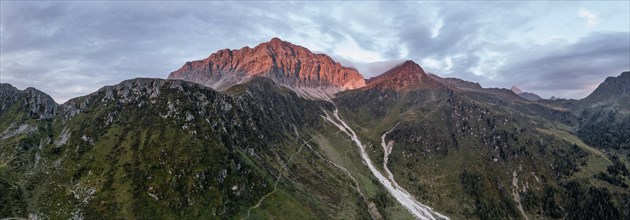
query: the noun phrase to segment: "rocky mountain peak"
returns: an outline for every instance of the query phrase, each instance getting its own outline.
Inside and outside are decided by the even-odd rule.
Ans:
[[[0,83],[0,100],[8,98],[14,94],[19,92],[19,90],[11,85],[12,84],[4,83]]]
[[[268,42],[264,42],[253,48],[246,47],[236,50],[225,49],[216,52],[203,60],[188,62],[178,70],[171,73],[167,78],[172,79],[180,79],[195,82],[222,91],[234,85],[246,82],[255,76],[267,77],[308,97],[315,98],[323,98],[330,97],[340,91],[358,88],[365,86],[365,81],[363,77],[356,69],[343,66],[325,54],[316,54],[304,47],[287,42],[277,38],[273,38]]]
[[[284,41],[277,37],[274,37],[268,42],[262,44],[267,44],[273,46],[297,46],[285,41]]]
[[[41,91],[31,87],[24,90],[27,103],[26,104],[28,107],[32,116],[42,119],[46,119],[54,117],[56,113],[57,109],[59,105],[54,101],[54,99],[47,94]]]
[[[516,94],[520,94],[524,92],[520,89],[520,88],[515,85],[514,84],[511,88],[511,90]]]
[[[265,53],[271,56],[285,55],[298,56],[302,55],[303,56],[308,53],[312,53],[311,51],[304,47],[297,45],[293,44],[289,42],[276,37],[273,37],[270,41],[261,43],[252,49],[258,53]],[[245,49],[250,47],[246,47],[241,49]],[[264,55],[260,54],[258,55]]]
[[[273,43],[279,43],[284,42],[286,41],[282,41],[280,38],[276,37],[272,37],[272,39],[268,42]]]
[[[599,85],[592,93],[585,98],[581,100],[581,102],[591,106],[610,105],[623,107],[621,108],[625,109],[629,109],[622,99],[627,99],[630,95],[630,72],[627,71],[622,73],[616,77],[610,77],[606,78],[604,82]]]
[[[421,66],[411,60],[407,60],[398,66],[392,69],[394,74],[401,76],[407,75],[419,77],[417,78],[423,78],[427,76],[427,75],[421,67]]]
[[[371,78],[367,82],[369,88],[376,87],[387,88],[397,90],[402,90],[414,88],[419,88],[426,87],[430,88],[439,87],[443,87],[443,85],[435,80],[428,76],[422,68],[416,63],[410,60],[408,60],[403,63],[393,68],[378,76]]]
[[[514,84],[511,88],[511,91],[521,97],[528,100],[532,101],[541,100],[542,98],[536,94],[524,91],[515,85]]]
[[[59,105],[54,100],[54,99],[45,93],[32,87],[27,88],[24,90],[20,90],[9,84],[3,83],[0,86],[0,113],[8,109],[13,103],[21,103],[23,109],[28,110],[29,116],[33,118],[42,119],[48,119],[54,117],[55,114]]]

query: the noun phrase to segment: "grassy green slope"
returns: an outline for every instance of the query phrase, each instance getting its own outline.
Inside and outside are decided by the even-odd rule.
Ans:
[[[527,108],[524,112],[518,111],[517,104],[503,104],[483,101],[478,97],[471,99],[465,94],[444,89],[420,90],[397,93],[389,90],[370,89],[344,92],[335,100],[343,116],[349,119],[369,145],[375,146],[370,156],[380,164],[383,156],[380,146],[380,136],[399,122],[397,127],[387,136],[387,140],[395,142],[388,166],[402,186],[415,195],[422,202],[453,218],[469,218],[473,217],[485,219],[522,218],[518,203],[530,218],[560,218],[579,205],[574,202],[580,199],[569,194],[572,189],[580,188],[585,196],[599,191],[587,191],[590,186],[598,187],[592,177],[575,178],[586,170],[593,169],[601,170],[598,152],[589,151],[584,145],[575,145],[575,136],[561,137],[551,122],[563,121],[573,124],[570,116],[563,116],[558,120],[551,120],[546,117],[558,118],[555,110],[549,109],[545,116],[534,115],[540,109]],[[613,201],[608,209],[623,210],[622,202],[627,193],[603,201],[605,206],[607,201]],[[577,181],[577,187],[566,186],[566,181]],[[603,216],[625,216],[618,213]]]
[[[313,101],[307,101],[268,80],[257,79],[245,86],[246,93],[227,96],[207,88],[189,83],[149,79],[136,79],[102,89],[93,94],[72,100],[62,106],[63,111],[52,119],[43,120],[20,116],[26,114],[18,109],[3,112],[0,117],[18,125],[27,122],[42,128],[0,140],[2,151],[0,174],[0,188],[5,202],[0,212],[1,217],[24,217],[36,215],[49,218],[68,218],[72,217],[141,219],[152,218],[219,218],[238,219],[246,217],[249,210],[252,219],[289,217],[312,218],[370,218],[366,204],[356,190],[353,183],[344,173],[320,158],[312,151],[305,149],[303,139],[317,146],[309,131],[321,126],[319,114],[305,114],[327,106]]]

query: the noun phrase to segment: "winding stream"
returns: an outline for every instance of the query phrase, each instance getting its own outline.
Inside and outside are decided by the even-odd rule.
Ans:
[[[386,166],[387,159],[391,150],[391,146],[387,146],[385,143],[385,137],[391,130],[385,133],[382,137],[382,145],[384,148],[385,163],[383,164],[385,170],[388,174],[390,178],[387,178],[377,170],[368,156],[365,145],[363,145],[354,131],[339,117],[337,108],[333,112],[333,118],[328,113],[324,111],[326,116],[321,116],[326,120],[337,127],[341,131],[348,135],[351,139],[359,148],[362,160],[368,167],[371,172],[393,197],[414,216],[418,219],[428,219],[432,220],[437,219],[449,219],[449,218],[432,210],[432,208],[422,204],[416,200],[404,189],[398,185],[393,176]]]

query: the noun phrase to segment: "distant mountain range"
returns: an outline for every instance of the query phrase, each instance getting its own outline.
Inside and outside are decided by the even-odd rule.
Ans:
[[[542,99],[541,97],[533,93],[525,92],[524,92],[519,88],[516,86],[512,86],[511,90],[516,94],[526,99],[534,101]]]
[[[303,47],[275,38],[252,48],[219,50],[203,60],[188,62],[164,79],[130,79],[58,105],[50,96],[34,88],[20,90],[8,84],[0,84],[0,218],[59,219],[96,219],[105,218],[140,219],[443,219],[630,219],[630,170],[630,72],[606,79],[592,94],[582,100],[547,100],[518,89],[483,88],[478,83],[426,73],[418,63],[408,60],[367,81],[356,69],[343,66],[324,54],[316,54]]]

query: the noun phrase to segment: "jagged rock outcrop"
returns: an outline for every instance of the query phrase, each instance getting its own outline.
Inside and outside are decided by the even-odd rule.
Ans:
[[[274,202],[286,207],[306,198],[315,198],[313,203],[304,207],[317,207],[311,213],[333,219],[340,210],[332,209],[324,211],[314,204],[334,204],[330,207],[354,205],[353,211],[364,211],[357,216],[369,215],[363,203],[355,203],[360,198],[352,184],[348,186],[348,179],[340,179],[337,169],[323,160],[292,160],[276,157],[285,152],[303,153],[300,157],[306,156],[306,144],[297,148],[296,143],[307,142],[296,137],[304,129],[321,130],[321,108],[332,110],[332,104],[317,100],[305,100],[278,83],[263,77],[255,77],[249,81],[223,93],[202,85],[186,81],[142,78],[127,80],[115,85],[105,87],[93,93],[72,99],[62,105],[53,120],[34,120],[27,118],[30,110],[22,107],[28,93],[3,84],[0,98],[14,100],[8,111],[0,111],[0,172],[0,189],[0,211],[0,218],[68,218],[72,217],[95,218],[114,215],[124,218],[146,218],[157,213],[184,218],[234,218],[247,215],[249,208],[275,190],[276,175],[285,168],[294,170],[290,177],[298,177],[295,186],[305,186],[303,191],[290,195],[294,198]],[[301,172],[313,168],[321,171],[313,182],[311,172]],[[299,212],[287,218],[293,219],[303,216],[305,212]],[[335,196],[342,194],[352,196],[342,200]],[[115,200],[121,196],[128,196],[128,201]],[[276,158],[282,160],[283,167],[278,167]],[[272,216],[287,216],[286,211]],[[123,209],[135,211],[122,214]]]
[[[57,111],[59,105],[48,95],[43,92],[31,87],[21,91],[9,84],[3,83],[0,86],[0,113],[9,109],[15,104],[20,104],[19,108],[27,109],[30,117],[40,119],[48,119],[54,117]]]
[[[428,76],[420,66],[411,60],[408,60],[403,63],[391,69],[380,75],[367,80],[367,88],[384,88],[398,91],[417,88],[435,88],[444,87],[444,85]]]
[[[212,54],[207,59],[187,62],[183,67],[169,74],[168,79],[180,79],[194,82],[211,87],[217,90],[222,91],[234,85],[246,82],[254,76],[260,76],[270,78],[279,83],[289,87],[306,96],[318,98],[325,98],[343,90],[359,88],[365,86],[365,80],[356,69],[343,66],[326,55],[322,54],[315,54],[306,48],[283,41],[275,37],[271,41],[263,43],[253,48],[246,47],[236,50],[224,49]]]
[[[154,103],[156,98],[160,95],[161,88],[174,88],[180,91],[183,90],[182,84],[186,82],[175,80],[171,81],[147,78],[135,78],[137,79],[126,80],[116,85],[110,86],[106,86],[100,89],[95,93],[90,95],[74,98],[66,102],[62,106],[64,118],[69,119],[82,112],[95,102],[108,102],[113,101],[122,104],[136,102],[138,106],[142,106],[148,104],[149,102]],[[95,94],[104,94],[100,99]]]
[[[58,105],[53,98],[41,91],[31,87],[24,90],[27,102],[26,103],[29,109],[30,114],[32,117],[36,117],[42,119],[46,119],[54,117],[57,111]]]
[[[5,83],[1,83],[0,86],[0,112],[2,112],[6,110],[18,99],[18,95],[20,92],[18,89],[9,84]]]

